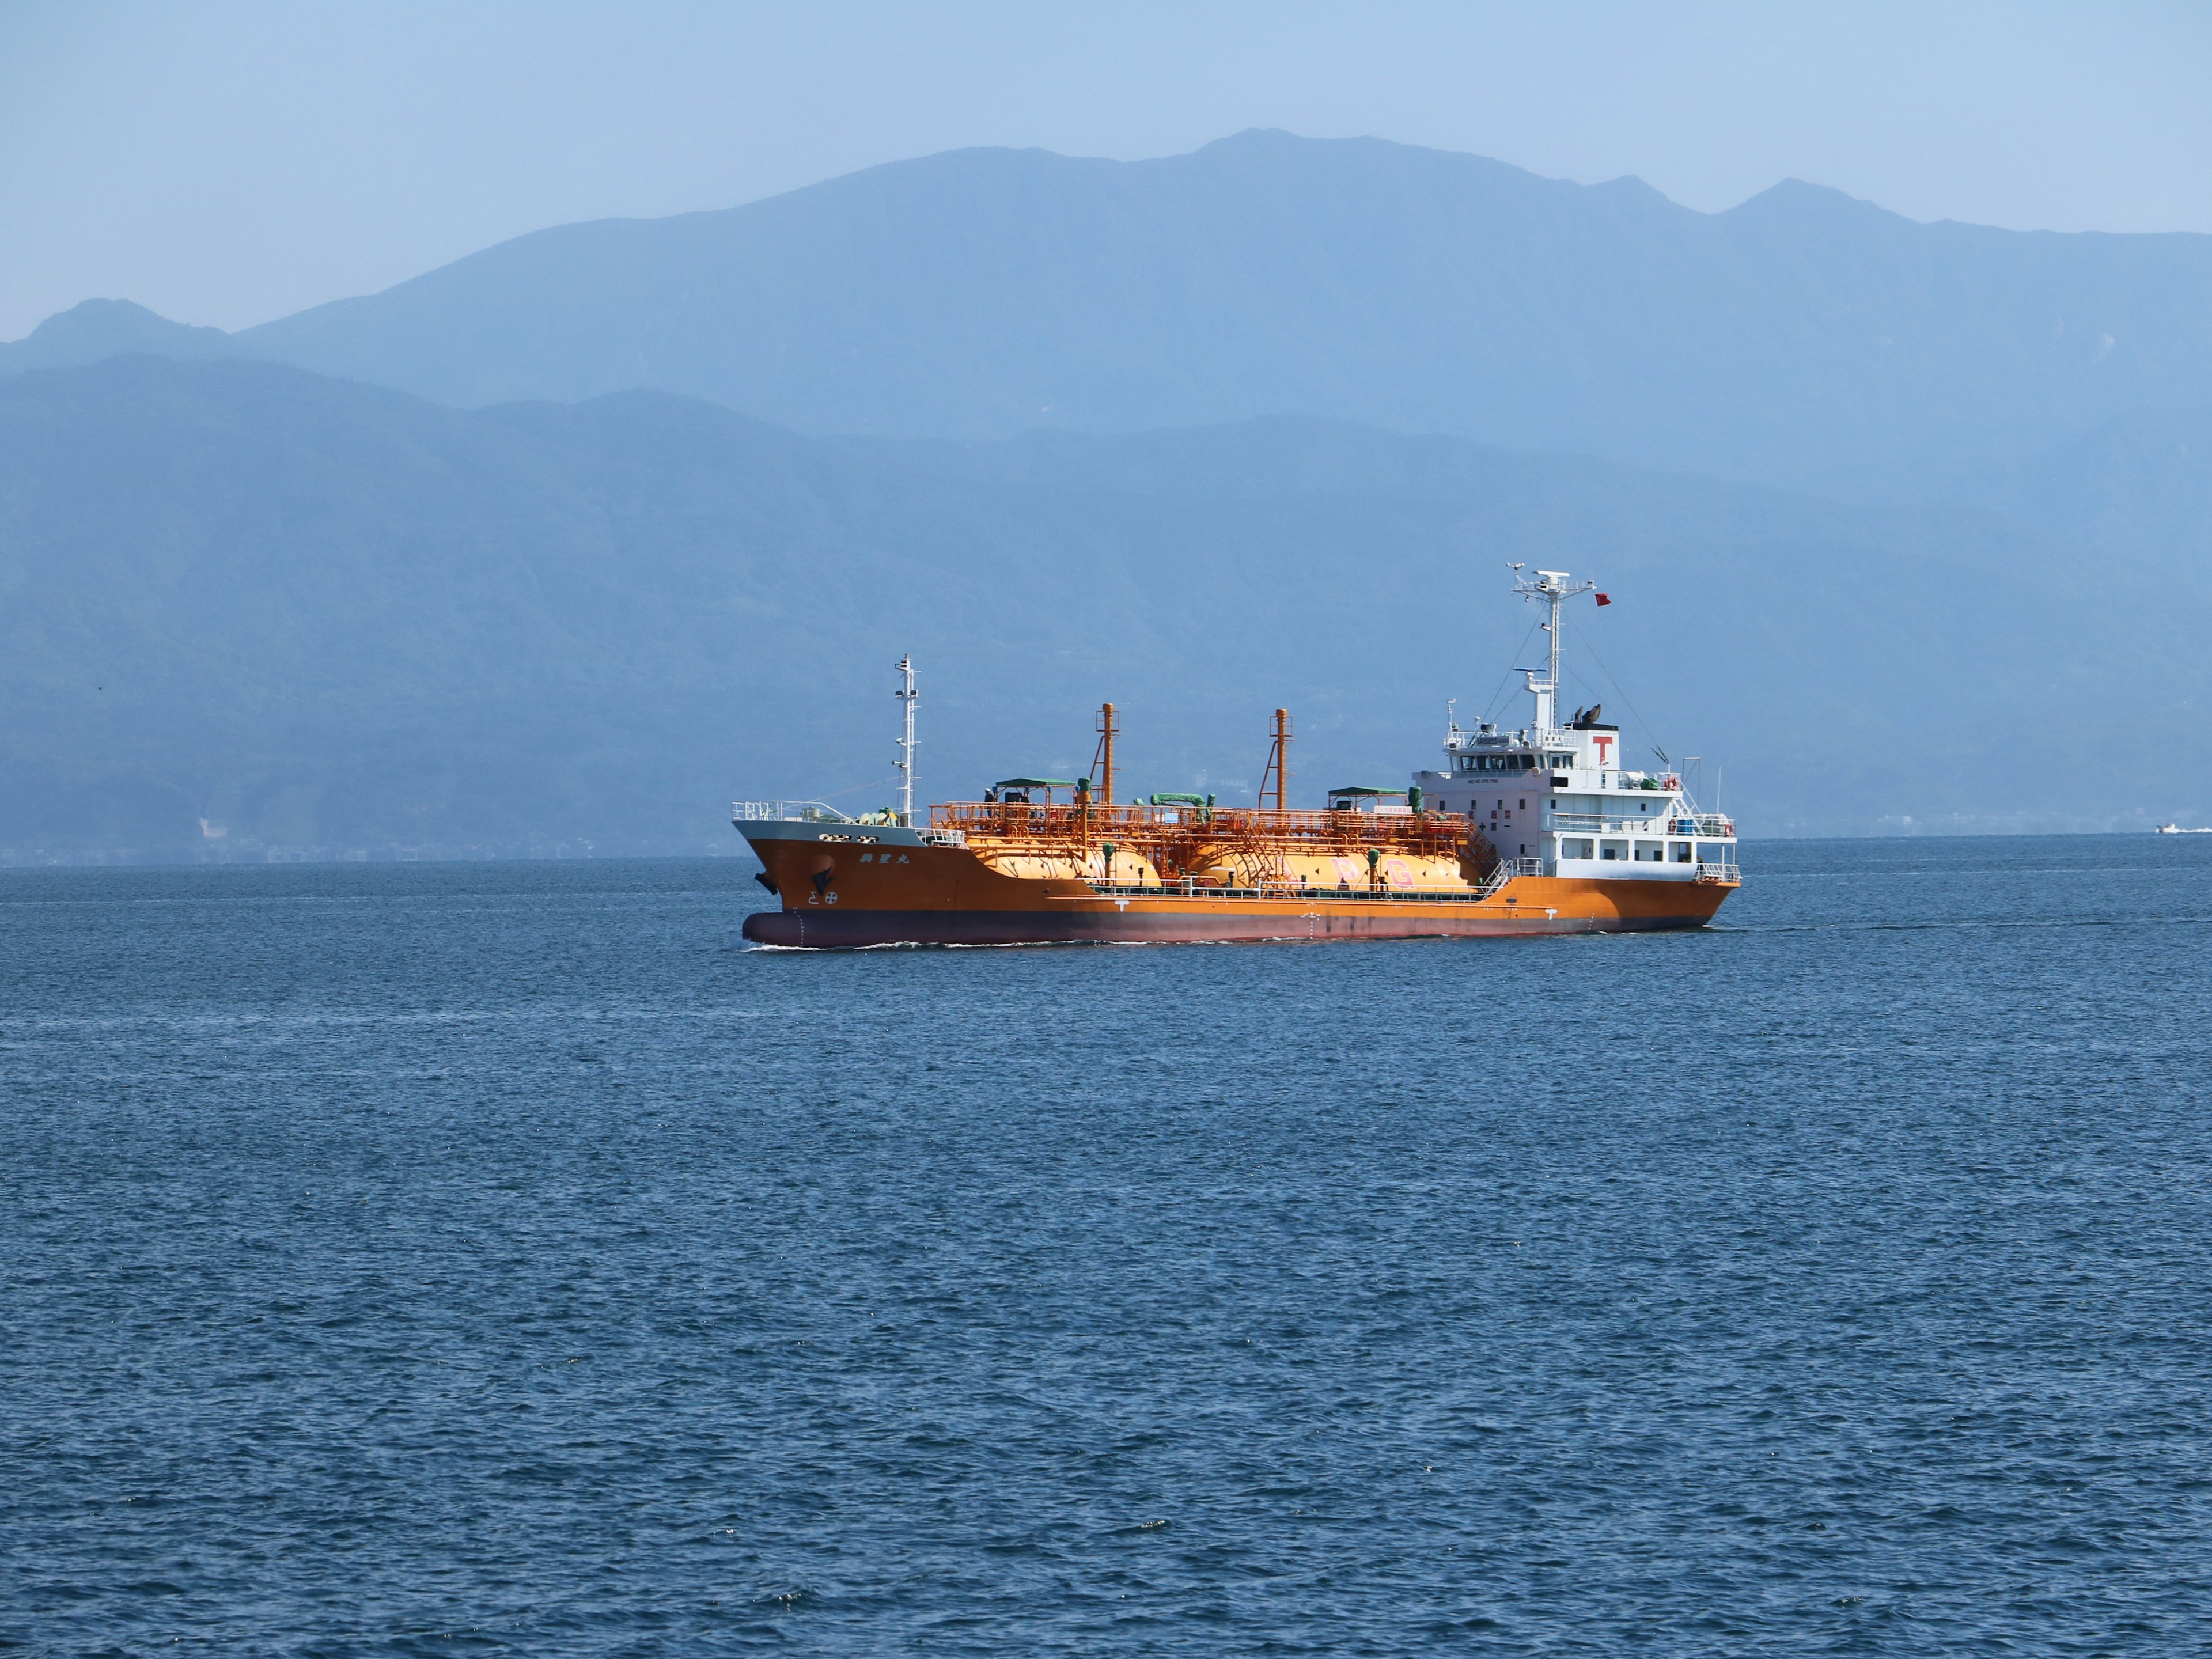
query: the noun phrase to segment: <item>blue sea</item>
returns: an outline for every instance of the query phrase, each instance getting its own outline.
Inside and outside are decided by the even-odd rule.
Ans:
[[[1538,940],[800,953],[745,949],[738,925],[763,897],[742,860],[0,872],[0,1641],[38,1654],[984,1654],[2167,1655],[2212,1651],[2212,836],[1749,843],[1746,887],[1705,933]]]

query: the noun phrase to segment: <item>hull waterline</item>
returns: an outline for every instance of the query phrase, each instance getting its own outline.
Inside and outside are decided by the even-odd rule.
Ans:
[[[1542,908],[1469,916],[1401,910],[1389,914],[1328,914],[1279,908],[1192,913],[1165,909],[1139,911],[1052,915],[1012,912],[769,911],[748,918],[742,929],[744,939],[758,944],[799,949],[848,949],[891,945],[991,945],[1064,944],[1310,943],[1395,939],[1536,937],[1574,933],[1667,931],[1704,927],[1711,921],[1711,908],[1677,915],[1547,915]]]

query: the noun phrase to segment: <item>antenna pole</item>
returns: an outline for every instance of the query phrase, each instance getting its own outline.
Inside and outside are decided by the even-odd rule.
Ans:
[[[900,823],[909,828],[913,823],[914,781],[914,752],[916,745],[915,731],[915,703],[919,696],[909,656],[902,656],[896,668],[902,678],[901,688],[892,694],[902,703],[902,737],[898,742],[902,756],[896,764],[902,775]]]
[[[1537,725],[1541,731],[1548,732],[1555,728],[1560,673],[1560,639],[1561,596],[1556,591],[1549,597],[1549,619],[1546,625],[1549,641],[1548,667],[1548,696],[1540,707]]]
[[[1557,702],[1560,683],[1561,607],[1566,599],[1595,589],[1595,580],[1571,583],[1565,572],[1538,570],[1533,580],[1521,576],[1522,564],[1512,565],[1516,574],[1515,591],[1527,599],[1544,599],[1548,608],[1548,620],[1542,624],[1549,638],[1547,676],[1540,681],[1534,670],[1525,671],[1528,689],[1535,701],[1534,728],[1539,740],[1558,728]]]

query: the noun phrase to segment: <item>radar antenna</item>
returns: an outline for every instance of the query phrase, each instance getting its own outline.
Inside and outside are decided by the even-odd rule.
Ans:
[[[1549,616],[1542,625],[1549,637],[1548,674],[1540,681],[1537,670],[1523,670],[1535,706],[1534,729],[1539,742],[1557,729],[1556,704],[1560,679],[1561,634],[1561,606],[1565,599],[1595,589],[1595,580],[1570,582],[1568,572],[1537,570],[1533,580],[1522,576],[1523,564],[1516,562],[1510,566],[1516,574],[1514,591],[1528,600],[1541,599],[1548,605]]]

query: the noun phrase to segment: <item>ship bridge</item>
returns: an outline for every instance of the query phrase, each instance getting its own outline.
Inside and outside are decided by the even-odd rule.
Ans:
[[[1698,809],[1678,771],[1635,769],[1627,766],[1619,726],[1604,720],[1602,704],[1577,709],[1564,721],[1557,720],[1561,606],[1568,599],[1595,590],[1595,582],[1570,583],[1566,573],[1541,571],[1516,583],[1516,592],[1547,605],[1548,659],[1542,668],[1522,669],[1534,707],[1529,725],[1508,730],[1489,721],[1466,731],[1448,716],[1443,769],[1418,771],[1412,783],[1435,808],[1466,816],[1501,858],[1533,860],[1547,876],[1737,880],[1735,826],[1726,817]]]

